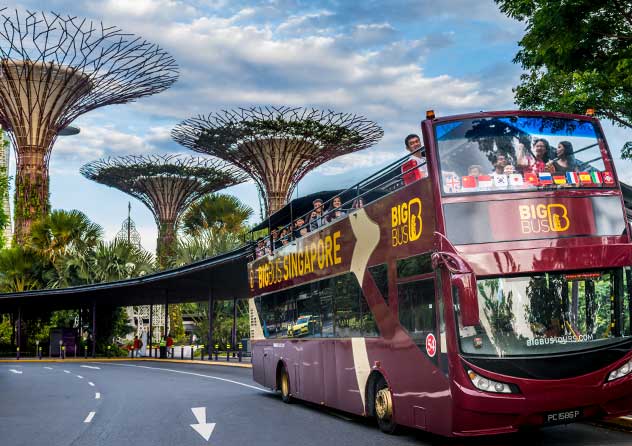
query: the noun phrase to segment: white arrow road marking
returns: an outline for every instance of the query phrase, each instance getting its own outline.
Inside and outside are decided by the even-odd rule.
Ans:
[[[88,382],[89,385],[94,387],[96,385],[92,382]]]
[[[79,375],[75,375],[78,377],[76,378],[83,379],[83,376]]]
[[[95,366],[81,365],[80,367],[84,368],[100,370],[100,367]]]
[[[96,412],[92,411],[93,412],[90,412],[84,421],[84,423],[90,423],[95,415]]]
[[[9,371],[15,374],[21,374],[24,372],[14,369],[9,369]]]
[[[45,366],[44,369],[53,370],[53,368],[51,367]]]
[[[101,394],[98,392],[96,392],[95,395],[95,399],[101,399]]]
[[[197,432],[207,441],[209,440],[212,433],[215,427],[216,423],[206,423],[206,408],[204,407],[190,408],[199,424],[191,424],[190,426]]]
[[[71,372],[67,370],[64,370],[64,373],[70,374]]]

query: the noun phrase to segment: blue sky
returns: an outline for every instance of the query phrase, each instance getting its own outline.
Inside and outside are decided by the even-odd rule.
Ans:
[[[182,120],[192,116],[235,107],[267,104],[314,107],[361,114],[381,124],[386,136],[375,147],[330,162],[308,175],[299,185],[298,194],[349,185],[403,154],[403,137],[417,131],[426,109],[433,109],[440,115],[486,110],[515,108],[511,88],[516,85],[521,71],[512,61],[525,26],[502,15],[492,0],[472,0],[310,1],[97,0],[91,1],[48,0],[7,3],[10,8],[51,11],[102,21],[157,43],[172,54],[180,66],[180,79],[167,91],[129,104],[104,107],[88,113],[74,121],[82,130],[79,136],[58,138],[51,157],[51,207],[80,210],[104,227],[108,239],[114,236],[126,216],[128,200],[132,202],[132,216],[140,230],[144,247],[154,251],[157,231],[152,216],[142,203],[116,190],[85,180],[77,171],[82,164],[106,156],[152,153],[182,153],[199,156],[170,140],[170,130]],[[631,132],[603,123],[616,159],[624,142],[632,139]],[[247,183],[228,190],[258,211],[259,205],[254,184]],[[617,162],[619,177],[632,182],[628,162]]]

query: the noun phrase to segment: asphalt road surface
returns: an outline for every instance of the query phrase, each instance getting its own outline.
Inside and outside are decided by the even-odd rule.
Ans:
[[[409,429],[393,437],[380,433],[371,421],[304,403],[283,404],[278,395],[268,392],[252,381],[250,369],[227,367],[138,361],[115,363],[0,363],[0,446],[109,445],[209,445],[217,446],[240,445],[340,446],[349,445],[474,445],[478,446],[529,445],[632,445],[632,433],[620,432],[584,424],[574,424],[550,428],[531,433],[473,440],[447,440]]]

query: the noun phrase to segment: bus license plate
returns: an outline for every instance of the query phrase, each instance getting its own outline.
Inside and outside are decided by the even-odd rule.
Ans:
[[[575,421],[582,417],[582,409],[574,409],[570,410],[546,413],[544,416],[544,424],[557,424],[570,423]]]

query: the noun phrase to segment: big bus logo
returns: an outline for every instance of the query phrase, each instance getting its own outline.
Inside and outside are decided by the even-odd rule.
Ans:
[[[417,197],[405,202],[391,208],[392,226],[392,246],[394,247],[415,241],[420,238],[422,231],[422,204],[420,198]]]
[[[563,232],[569,229],[570,225],[567,208],[561,204],[539,204],[537,205],[519,205],[518,207],[521,224],[521,230],[523,234],[533,234],[553,232]]]

